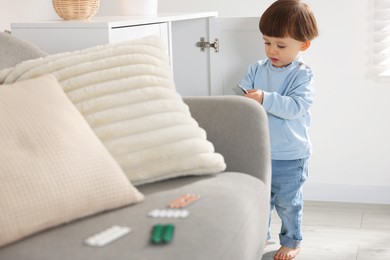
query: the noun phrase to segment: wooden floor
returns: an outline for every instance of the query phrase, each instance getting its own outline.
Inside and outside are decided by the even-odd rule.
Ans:
[[[302,244],[300,253],[296,260],[390,260],[390,205],[366,204],[320,202],[306,201],[304,208],[303,231],[304,240]],[[268,260],[273,259],[273,255],[279,247],[278,235],[280,228],[280,220],[275,212],[273,216],[273,222],[271,226],[271,232],[272,236],[271,243],[266,248],[262,260]]]

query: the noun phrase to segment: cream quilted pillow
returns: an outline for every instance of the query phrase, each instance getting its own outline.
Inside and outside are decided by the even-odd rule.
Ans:
[[[76,219],[100,212],[134,203],[143,200],[143,195],[134,188],[124,174],[120,167],[93,132],[80,114],[64,93],[54,76],[47,75],[30,80],[21,81],[11,85],[0,85],[0,241],[0,247],[42,230]]]
[[[47,73],[52,73],[57,78],[70,99],[76,106],[88,122],[94,131],[120,165],[133,184],[141,184],[184,175],[196,175],[222,172],[226,167],[223,157],[219,154],[214,152],[214,147],[206,138],[206,133],[191,116],[189,109],[175,89],[171,70],[165,48],[161,39],[154,37],[147,37],[124,43],[100,46],[70,53],[64,53],[24,62],[12,68],[0,71],[0,82],[12,83],[18,80],[30,78]]]

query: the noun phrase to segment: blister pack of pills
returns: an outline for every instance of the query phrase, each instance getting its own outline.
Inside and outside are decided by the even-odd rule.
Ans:
[[[127,227],[115,225],[94,235],[89,237],[85,240],[85,243],[90,246],[97,247],[102,247],[122,237],[131,232],[131,228]]]
[[[188,210],[180,209],[155,209],[151,211],[148,214],[149,217],[158,218],[185,218],[189,216],[189,212]]]
[[[157,224],[153,226],[151,236],[151,243],[156,244],[166,244],[170,243],[173,237],[174,232],[174,228],[175,229],[173,224],[164,224],[166,225],[161,224]]]
[[[170,202],[168,206],[171,208],[183,208],[196,201],[200,198],[200,195],[195,194],[191,194],[187,193],[174,200]]]

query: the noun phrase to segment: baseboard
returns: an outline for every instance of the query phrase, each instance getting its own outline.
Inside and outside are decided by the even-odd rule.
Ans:
[[[313,183],[307,182],[304,186],[304,200],[325,201],[345,202],[362,203],[387,204],[390,204],[390,186],[373,186],[355,185],[331,184]]]

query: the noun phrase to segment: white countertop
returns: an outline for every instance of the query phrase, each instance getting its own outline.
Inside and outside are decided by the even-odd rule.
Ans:
[[[106,27],[114,28],[116,27],[138,25],[156,23],[161,23],[175,21],[195,19],[202,18],[217,17],[219,12],[214,11],[210,12],[190,13],[158,13],[157,15],[139,16],[118,16],[102,17],[96,16],[89,20],[57,20],[41,21],[19,22],[11,23],[12,28],[56,28],[60,27],[65,28],[81,28],[85,27],[92,28],[108,28]]]

